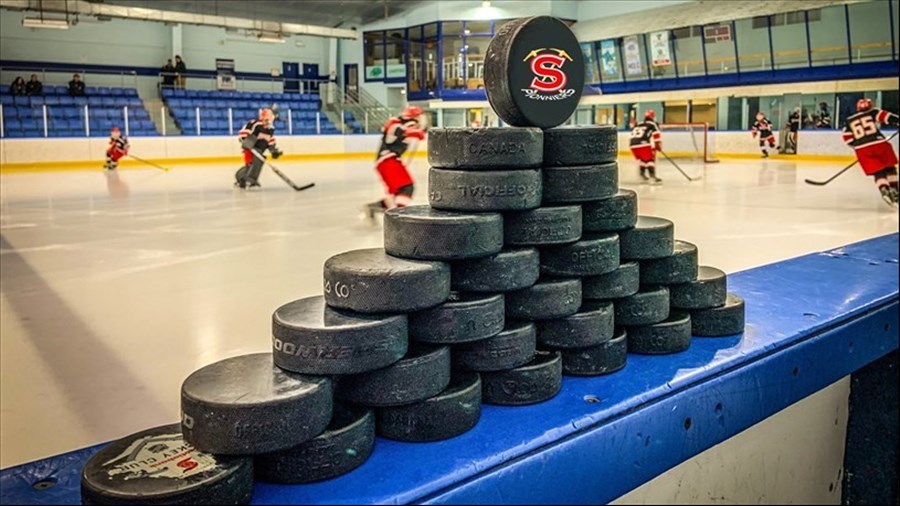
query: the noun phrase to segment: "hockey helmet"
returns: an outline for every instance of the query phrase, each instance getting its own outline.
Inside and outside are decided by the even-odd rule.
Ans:
[[[120,137],[121,133],[121,131],[119,127],[115,126],[111,128],[111,136],[115,138],[116,138]]]
[[[403,110],[401,114],[401,118],[406,119],[416,119],[423,114],[423,110],[417,106],[408,106]]]
[[[273,110],[269,108],[262,108],[259,113],[259,119],[267,123],[271,123],[274,122],[276,116]]]
[[[645,120],[649,119],[650,120],[655,120],[656,117],[655,110],[651,109],[649,109],[645,111],[644,118]]]
[[[873,106],[871,99],[867,98],[862,98],[857,101],[856,106],[858,112],[866,111],[872,108]]]
[[[766,116],[764,112],[760,111],[761,112],[757,112],[756,117],[757,120],[761,120],[766,118]]]

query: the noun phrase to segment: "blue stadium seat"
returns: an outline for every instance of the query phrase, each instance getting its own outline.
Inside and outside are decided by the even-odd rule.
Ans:
[[[17,105],[25,106],[29,105],[29,97],[25,96],[14,96],[14,104]]]
[[[76,97],[72,97],[76,105],[81,106],[83,106],[82,107],[88,103],[88,97],[82,96],[78,96]]]
[[[13,96],[4,94],[5,95],[0,95],[0,103],[4,106],[10,105],[14,104],[14,98]]]
[[[136,88],[124,88],[124,95],[128,97],[137,97],[139,96]]]
[[[9,130],[22,130],[22,121],[16,118],[11,118],[7,121],[5,121],[5,127]]]
[[[59,96],[59,101],[60,105],[68,106],[69,105],[73,105],[75,104],[75,100],[74,98],[67,95],[63,95],[65,96]]]
[[[56,96],[48,96],[44,98],[44,103],[48,105],[48,106],[53,105],[59,105],[60,103],[60,97]]]
[[[7,95],[9,92],[9,85],[5,84],[0,84],[0,94],[5,95]]]
[[[66,122],[66,128],[70,130],[79,130],[84,131],[84,125],[83,120],[79,119],[68,119]]]
[[[74,107],[63,107],[62,110],[65,117],[70,118],[82,118],[83,110],[79,108],[72,106]]]
[[[12,138],[24,138],[26,134],[22,131],[17,129],[18,130],[10,130],[5,132],[5,136]]]
[[[113,87],[110,90],[109,94],[115,96],[123,96],[125,93],[125,88]]]
[[[97,89],[96,93],[102,96],[109,96],[111,92],[111,91],[110,87],[102,86],[101,87],[97,87]]]
[[[98,95],[98,88],[93,86],[86,86],[85,89],[85,93],[90,96],[93,95],[95,96]]]

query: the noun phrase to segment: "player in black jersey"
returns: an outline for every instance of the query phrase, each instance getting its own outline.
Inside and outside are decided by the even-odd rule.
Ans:
[[[640,174],[643,180],[659,184],[662,180],[656,176],[655,164],[656,160],[656,151],[662,150],[661,130],[655,120],[655,111],[651,109],[645,112],[644,121],[636,125],[632,130],[630,141],[630,148],[635,158],[639,162]]]
[[[239,137],[243,151],[245,165],[238,170],[235,175],[235,186],[243,189],[248,188],[259,187],[258,179],[265,159],[265,150],[269,150],[274,158],[279,158],[282,154],[276,144],[274,123],[276,116],[272,108],[265,108],[260,110],[258,118],[249,121],[239,132]],[[254,150],[260,157],[253,155]]]
[[[108,148],[106,152],[106,163],[104,167],[107,171],[112,171],[118,168],[118,160],[127,155],[130,148],[130,146],[126,136],[122,135],[120,129],[114,126],[111,130]]]
[[[383,199],[366,205],[365,211],[368,219],[373,222],[376,213],[391,209],[395,207],[404,207],[411,203],[414,190],[414,181],[403,161],[402,157],[408,148],[410,143],[424,139],[426,134],[420,123],[424,111],[418,106],[410,106],[405,108],[399,116],[389,119],[383,127],[381,143],[376,160],[376,169],[385,185],[385,195]]]
[[[763,112],[758,112],[756,115],[756,120],[751,129],[752,134],[755,139],[758,135],[759,141],[759,145],[763,158],[768,158],[768,152],[765,145],[768,142],[770,148],[775,148],[775,138],[773,132],[772,123],[768,120]]]
[[[890,112],[873,107],[872,101],[866,97],[857,101],[857,112],[847,118],[843,133],[843,140],[854,149],[858,160],[866,175],[873,176],[876,185],[885,201],[890,204],[897,205],[900,194],[898,187],[897,156],[893,148],[879,128],[879,124],[898,125],[898,116]]]

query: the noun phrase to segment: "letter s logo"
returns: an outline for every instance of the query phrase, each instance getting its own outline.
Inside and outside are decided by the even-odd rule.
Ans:
[[[531,88],[541,92],[554,93],[565,88],[567,81],[567,76],[561,69],[566,60],[563,56],[551,54],[542,54],[532,59],[531,64],[531,70],[536,76],[532,81]]]

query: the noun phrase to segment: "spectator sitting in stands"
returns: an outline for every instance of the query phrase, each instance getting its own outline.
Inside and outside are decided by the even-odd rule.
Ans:
[[[43,94],[43,86],[41,82],[37,78],[36,74],[32,74],[29,81],[25,84],[26,93],[29,95],[38,96]]]
[[[71,96],[85,96],[85,85],[83,81],[81,81],[80,75],[76,73],[73,75],[73,79],[68,83],[68,94]]]
[[[180,55],[175,55],[175,71],[177,75],[175,83],[177,88],[185,89],[186,77],[186,66]]]
[[[26,95],[26,85],[24,79],[20,76],[16,77],[10,86],[9,90],[10,94],[15,95]]]
[[[162,82],[162,87],[166,88],[170,88],[174,87],[176,76],[175,72],[175,68],[173,64],[171,59],[168,59],[165,65],[161,68]]]

